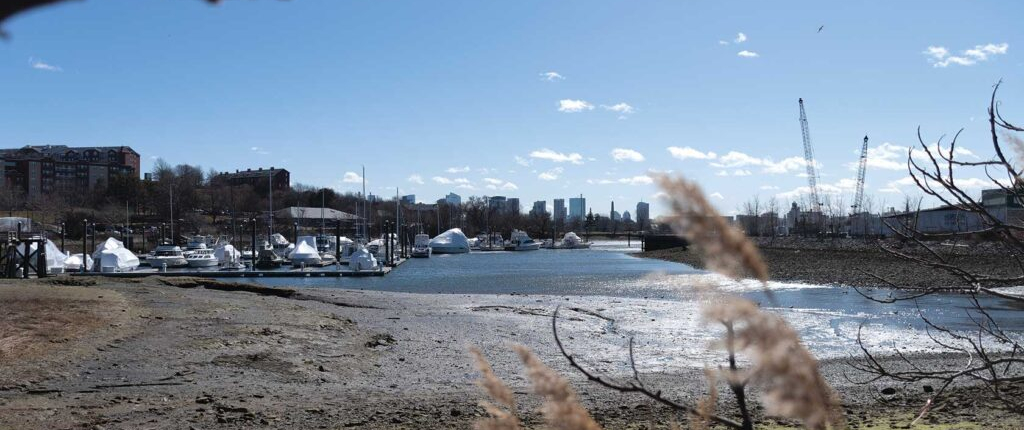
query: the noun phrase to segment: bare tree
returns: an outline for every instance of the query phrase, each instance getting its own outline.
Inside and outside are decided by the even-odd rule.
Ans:
[[[1018,168],[1006,157],[1000,139],[1009,140],[1019,152],[1024,146],[1014,133],[1024,132],[1022,128],[1008,122],[1000,114],[996,96],[998,83],[992,93],[988,112],[991,144],[994,151],[993,158],[983,161],[962,161],[955,158],[959,131],[944,149],[940,138],[934,145],[927,144],[918,131],[918,140],[924,157],[916,157],[913,149],[907,157],[908,171],[920,190],[927,195],[964,214],[978,219],[980,226],[941,233],[924,231],[919,222],[919,201],[908,197],[904,202],[905,216],[895,221],[885,220],[886,224],[906,246],[900,247],[882,245],[883,250],[894,256],[950,274],[959,279],[961,286],[954,289],[969,298],[970,306],[964,311],[974,324],[973,331],[958,330],[933,321],[921,314],[936,349],[961,357],[962,361],[930,366],[905,357],[897,350],[893,351],[899,357],[898,364],[876,358],[877,353],[860,344],[867,360],[850,364],[872,375],[870,380],[887,379],[906,383],[927,382],[940,386],[926,404],[931,405],[955,382],[981,383],[988,394],[1016,413],[1024,413],[1024,401],[1012,392],[1024,386],[1024,344],[1020,335],[1006,331],[1002,328],[1010,319],[1020,319],[1019,312],[991,313],[994,301],[1009,301],[1017,311],[1024,305],[1024,297],[1007,291],[1005,286],[1024,284],[1024,225],[1009,207],[1019,207],[1024,200],[1024,188]],[[940,244],[970,238],[990,238],[988,246],[997,247],[992,256],[1006,262],[1001,271],[997,265],[980,267],[963,264],[952,251],[943,251]],[[956,179],[966,170],[983,171],[996,187],[993,200],[1001,200],[1001,204],[989,204],[968,192]],[[946,286],[936,286],[883,298],[857,289],[864,297],[884,303],[892,303],[950,291]],[[887,285],[898,287],[880,276],[873,275]]]

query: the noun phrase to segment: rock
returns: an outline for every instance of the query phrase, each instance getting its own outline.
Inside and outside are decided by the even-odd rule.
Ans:
[[[318,367],[318,371],[322,372],[326,372],[327,371],[323,365],[319,365]]]
[[[453,408],[450,411],[450,416],[454,417],[458,417],[462,415],[462,413],[460,410]]]
[[[200,396],[195,399],[195,402],[199,404],[205,404],[210,403],[214,400],[208,396]]]

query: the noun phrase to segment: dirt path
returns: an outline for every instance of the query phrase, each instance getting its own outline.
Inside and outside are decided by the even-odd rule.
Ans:
[[[517,342],[531,348],[578,387],[583,402],[607,428],[638,428],[638,422],[661,428],[681,417],[644,399],[595,388],[570,371],[554,350],[550,334],[550,315],[555,306],[563,305],[565,329],[573,348],[585,355],[622,349],[622,336],[602,332],[610,323],[601,317],[621,305],[604,298],[567,298],[551,296],[435,295],[304,288],[299,296],[281,297],[246,292],[172,287],[152,278],[136,282],[106,281],[87,287],[56,287],[38,282],[0,281],[0,312],[22,309],[20,316],[3,320],[2,345],[12,345],[7,327],[17,326],[21,334],[38,331],[40,337],[19,341],[19,356],[6,355],[0,394],[0,428],[108,429],[257,428],[469,428],[482,411],[476,404],[484,397],[473,383],[477,375],[466,352],[469,345],[479,346],[518,395],[528,424],[540,424],[537,403],[509,346]],[[847,401],[852,419],[908,424],[922,399],[920,387],[900,388],[894,396],[881,397],[878,387],[851,386],[843,381],[844,364],[826,361],[823,370]],[[677,399],[692,401],[706,394],[700,368],[668,374],[650,373],[646,381],[663,387]],[[63,321],[53,312],[46,314],[13,303],[50,300],[66,312],[55,312],[68,321],[52,327],[50,321]],[[1003,425],[998,411],[981,408],[974,415],[998,428],[1014,428],[1018,421]],[[624,367],[615,360],[598,360],[588,364],[614,374]],[[939,413],[935,422],[964,422],[962,415]],[[876,398],[892,403],[889,407],[875,403]],[[46,339],[68,339],[52,344]]]

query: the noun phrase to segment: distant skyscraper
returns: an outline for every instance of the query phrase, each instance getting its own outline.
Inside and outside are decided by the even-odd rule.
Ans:
[[[521,214],[521,208],[519,198],[509,198],[506,200],[505,207],[506,211],[511,214]]]
[[[488,208],[498,211],[504,211],[506,204],[506,197],[502,196],[493,196],[488,199]]]
[[[409,194],[411,195],[407,195],[401,196],[400,201],[405,204],[415,204],[416,202],[416,196],[413,194]]]
[[[615,208],[614,201],[612,201],[609,216],[609,218],[613,221],[617,220],[617,218]]]
[[[556,221],[564,221],[567,216],[565,203],[565,199],[553,199],[553,207],[552,211],[553,215],[553,219]]]
[[[531,215],[543,215],[547,213],[546,206],[546,201],[542,200],[540,201],[536,201],[533,203],[533,207],[531,211],[530,210]]]
[[[650,226],[649,203],[643,202],[639,202],[636,207],[636,212],[635,212],[638,225],[643,229],[648,229]]]
[[[621,216],[619,213],[619,212],[613,210],[610,214],[610,219],[613,221],[619,221],[621,217]]]
[[[568,219],[578,219],[582,220],[586,215],[586,200],[582,196],[577,198],[575,197],[569,199],[569,210]]]
[[[628,211],[624,211],[622,215],[622,221],[625,222],[630,222],[632,221],[630,212]]]
[[[449,193],[445,198],[446,203],[450,205],[456,206],[460,206],[461,204],[461,198],[462,197],[457,194],[453,193]]]

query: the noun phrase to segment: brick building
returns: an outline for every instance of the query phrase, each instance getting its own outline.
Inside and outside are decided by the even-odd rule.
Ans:
[[[271,176],[273,176],[273,188],[277,191],[290,189],[290,174],[288,170],[271,168],[267,170],[260,168],[256,170],[248,169],[241,171],[237,170],[233,173],[226,172],[219,175],[214,178],[214,182],[221,182],[231,186],[246,185],[250,185],[256,190],[261,190],[265,191],[271,182]]]
[[[92,189],[99,183],[108,183],[112,177],[119,175],[128,175],[138,178],[140,167],[140,154],[126,146],[102,147],[70,147],[63,145],[43,145],[41,146],[27,146],[15,149],[0,149],[0,158],[3,162],[3,169],[0,169],[0,184],[23,191],[27,197],[31,198],[56,191],[79,192]]]

